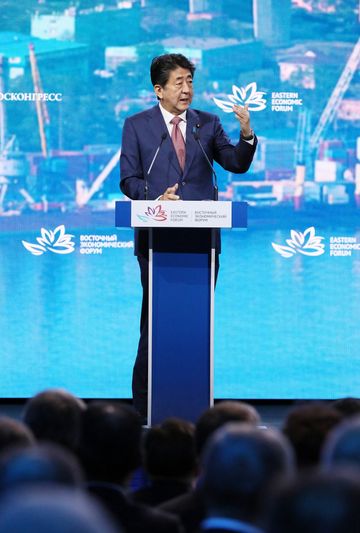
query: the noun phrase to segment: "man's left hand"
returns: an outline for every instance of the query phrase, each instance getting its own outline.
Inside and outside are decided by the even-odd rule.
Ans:
[[[244,107],[237,105],[233,105],[233,110],[237,119],[239,120],[241,128],[241,132],[244,137],[246,137],[250,135],[252,130],[251,131],[250,118],[250,114],[248,110],[249,105],[247,103]]]

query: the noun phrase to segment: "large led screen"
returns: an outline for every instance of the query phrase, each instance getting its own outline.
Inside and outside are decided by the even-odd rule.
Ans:
[[[81,397],[122,398],[131,397],[131,373],[137,347],[141,298],[140,276],[134,252],[132,230],[114,227],[114,201],[126,199],[119,190],[119,159],[124,119],[157,103],[149,78],[149,64],[154,56],[170,52],[186,54],[196,65],[193,107],[217,114],[233,142],[237,142],[240,127],[231,110],[233,104],[248,105],[259,142],[254,161],[248,173],[237,176],[216,166],[220,200],[249,202],[248,231],[223,231],[220,272],[215,297],[215,398],[274,399],[319,398],[359,395],[360,385],[360,145],[359,14],[357,1],[315,0],[231,0],[47,1],[5,2],[0,15],[0,396],[4,398],[27,397],[46,387],[65,387]],[[173,335],[182,335],[178,324]]]

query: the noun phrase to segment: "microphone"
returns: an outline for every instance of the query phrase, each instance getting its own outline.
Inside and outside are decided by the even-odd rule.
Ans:
[[[217,201],[218,199],[218,185],[217,176],[213,167],[210,161],[200,140],[198,131],[200,127],[200,123],[193,127],[193,132],[192,130],[193,135],[199,146],[207,162],[209,167],[211,170],[214,177],[214,181],[213,185],[214,189],[214,200]]]
[[[151,172],[153,166],[156,160],[161,147],[163,143],[167,136],[168,135],[164,132],[163,131],[159,145],[157,148],[153,158],[145,176],[145,187],[144,185],[145,200],[147,200],[148,192],[148,178]]]

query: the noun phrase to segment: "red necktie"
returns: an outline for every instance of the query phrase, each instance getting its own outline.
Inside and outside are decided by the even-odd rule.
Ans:
[[[184,170],[185,164],[185,144],[183,136],[180,129],[179,124],[182,119],[179,117],[174,117],[170,122],[173,126],[171,136],[180,166],[182,170]]]

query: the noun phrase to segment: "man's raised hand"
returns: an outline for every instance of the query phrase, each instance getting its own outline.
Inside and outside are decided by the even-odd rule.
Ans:
[[[250,114],[248,110],[249,106],[247,103],[244,107],[238,105],[234,105],[233,108],[234,113],[237,119],[239,120],[242,133],[245,137],[251,135]]]

